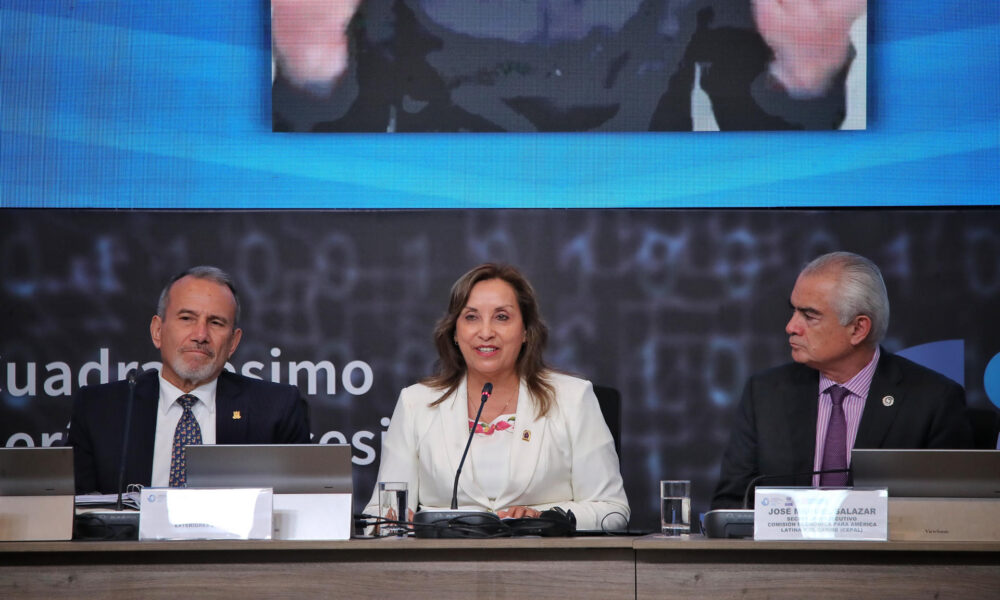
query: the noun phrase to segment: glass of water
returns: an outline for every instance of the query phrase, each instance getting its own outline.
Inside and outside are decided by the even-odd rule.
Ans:
[[[661,517],[661,533],[667,536],[677,536],[690,533],[690,488],[691,484],[689,480],[660,480]]]
[[[379,529],[380,535],[386,536],[393,535],[401,536],[406,535],[408,527],[394,523],[387,523],[382,520],[397,521],[405,521],[407,517],[408,494],[406,482],[378,482],[378,489],[380,525]]]

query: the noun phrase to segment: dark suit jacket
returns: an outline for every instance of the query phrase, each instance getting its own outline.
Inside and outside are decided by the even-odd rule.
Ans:
[[[216,394],[216,442],[220,444],[309,443],[310,434],[307,404],[296,387],[253,379],[223,371],[219,376]],[[85,386],[78,391],[74,399],[68,442],[74,449],[74,467],[77,493],[117,493],[119,467],[124,433],[128,391],[127,382],[121,381],[97,386]],[[137,382],[128,445],[125,484],[135,483],[150,486],[159,394],[158,374],[154,371],[144,374]],[[239,418],[233,418],[234,411],[239,411]]]
[[[752,478],[761,475],[781,475],[813,472],[818,404],[819,372],[794,362],[753,376],[746,385],[732,430],[730,441],[722,459],[720,480],[713,497],[712,508],[741,508],[745,491]],[[972,444],[971,429],[965,415],[965,396],[963,388],[952,380],[883,349],[872,382],[862,415],[854,448],[969,448]],[[812,475],[767,479],[766,485],[812,485]],[[891,406],[886,406],[882,399],[888,396],[894,397]]]

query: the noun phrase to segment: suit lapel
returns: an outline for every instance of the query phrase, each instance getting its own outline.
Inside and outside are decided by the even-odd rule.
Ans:
[[[894,357],[882,349],[879,362],[876,368],[865,404],[854,446],[856,448],[879,448],[905,400],[901,385],[902,373],[894,361]],[[887,407],[884,399],[889,397],[893,398]]]
[[[498,506],[504,507],[523,494],[530,483],[538,465],[546,434],[548,417],[536,418],[536,407],[525,383],[522,379],[519,387],[518,404],[516,415],[515,437],[511,442],[508,482],[498,500]],[[554,405],[551,410],[559,410]]]
[[[216,391],[216,410],[215,414],[216,444],[236,444],[243,443],[248,439],[247,432],[248,422],[255,416],[247,413],[248,409],[240,399],[241,386],[236,379],[227,376],[225,371],[219,376]]]
[[[790,417],[789,422],[794,424],[790,432],[794,456],[793,468],[794,472],[812,472],[814,463],[816,438],[816,426],[818,415],[818,397],[819,375],[817,371],[807,368],[800,368],[793,380],[793,386],[788,397],[789,402],[785,409]]]

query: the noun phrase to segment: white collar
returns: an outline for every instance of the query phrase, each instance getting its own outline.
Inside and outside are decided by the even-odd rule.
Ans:
[[[161,371],[158,376],[160,393],[159,398],[159,413],[165,414],[181,395],[185,393],[168,381],[163,376]],[[217,378],[200,386],[187,393],[196,397],[203,403],[211,414],[215,414],[215,402],[218,380]]]

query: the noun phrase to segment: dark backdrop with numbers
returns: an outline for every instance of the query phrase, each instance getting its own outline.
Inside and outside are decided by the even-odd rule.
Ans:
[[[956,376],[966,386],[970,406],[994,408],[987,366],[1000,350],[1000,211],[986,209],[912,210],[473,210],[361,212],[155,212],[56,210],[5,210],[0,225],[0,444],[44,446],[64,440],[72,392],[85,380],[118,379],[133,363],[159,360],[147,333],[159,290],[171,275],[193,264],[213,263],[233,273],[242,292],[244,341],[231,363],[235,369],[286,382],[295,378],[311,405],[314,440],[354,445],[356,505],[364,505],[376,475],[380,443],[399,390],[430,372],[435,357],[430,338],[453,281],[470,267],[493,259],[520,266],[536,287],[552,335],[546,358],[555,366],[620,390],[623,396],[622,467],[636,527],[656,526],[656,481],[662,478],[692,478],[696,512],[707,509],[734,404],[748,373],[789,360],[784,334],[789,292],[800,266],[819,253],[841,248],[864,254],[882,266],[893,306],[887,350],[900,351],[925,344],[924,360],[959,363]]]

